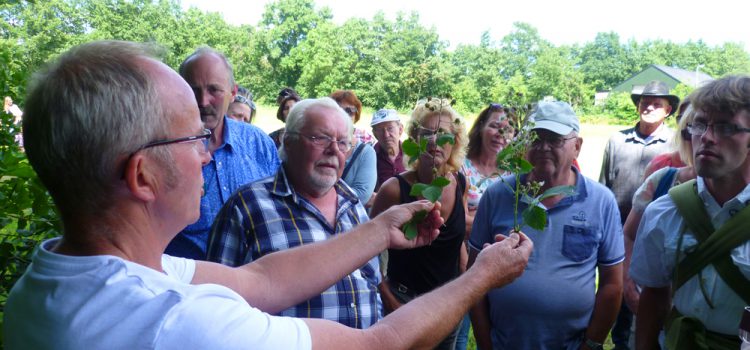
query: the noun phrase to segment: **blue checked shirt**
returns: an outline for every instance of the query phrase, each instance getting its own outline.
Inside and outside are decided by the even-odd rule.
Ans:
[[[288,182],[283,165],[275,175],[242,187],[228,200],[216,218],[209,241],[208,260],[231,266],[243,265],[273,252],[324,240],[347,231],[369,219],[366,211],[353,192],[343,181],[339,180],[334,187],[338,195],[338,201],[335,227],[331,227],[320,211],[306,199],[295,192]],[[328,319],[351,327],[365,329],[381,319],[382,305],[377,289],[380,279],[378,259],[374,257],[366,264],[345,277],[316,297],[281,312],[281,316]]]
[[[202,168],[204,183],[204,195],[201,199],[200,208],[200,216],[198,221],[188,226],[171,241],[166,250],[166,254],[198,260],[204,260],[206,256],[209,235],[212,224],[217,214],[224,204],[237,189],[246,184],[273,175],[279,167],[280,162],[275,145],[272,140],[260,129],[252,125],[230,119],[225,116],[223,125],[224,143],[214,151],[211,161]]]

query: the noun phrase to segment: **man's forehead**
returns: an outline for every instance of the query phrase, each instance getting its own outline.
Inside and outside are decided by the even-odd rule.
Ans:
[[[213,53],[204,53],[204,54],[191,58],[186,65],[186,75],[185,79],[191,85],[198,83],[197,79],[207,79],[210,81],[200,81],[203,83],[212,83],[229,84],[229,72],[221,58]]]
[[[660,102],[664,104],[668,104],[668,100],[667,99],[663,97],[653,96],[642,96],[640,102],[643,103],[651,103]]]

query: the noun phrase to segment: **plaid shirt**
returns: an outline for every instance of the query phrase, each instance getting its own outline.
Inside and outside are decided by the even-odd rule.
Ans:
[[[324,240],[347,231],[369,219],[364,208],[352,191],[343,181],[339,180],[334,187],[338,195],[338,201],[335,227],[331,227],[320,211],[292,188],[288,182],[283,164],[275,175],[244,186],[229,199],[216,217],[209,242],[208,260],[231,266],[238,266],[250,262],[270,253]],[[376,323],[381,317],[382,306],[377,289],[380,279],[378,259],[374,257],[365,265],[348,275],[318,296],[279,313],[282,316],[329,319],[351,327],[364,329]]]

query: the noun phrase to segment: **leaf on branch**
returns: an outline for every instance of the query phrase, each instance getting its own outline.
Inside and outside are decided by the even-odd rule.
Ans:
[[[420,149],[419,145],[412,140],[411,139],[407,139],[402,143],[402,147],[403,153],[410,157],[418,157]]]
[[[418,230],[417,225],[422,222],[427,215],[427,211],[422,210],[414,214],[411,220],[410,220],[401,228],[404,233],[405,237],[409,240],[414,239],[418,234]]]
[[[536,200],[541,201],[547,198],[552,197],[558,195],[571,196],[576,194],[575,186],[568,185],[564,186],[558,186],[550,188],[543,192]]]
[[[446,143],[450,143],[451,145],[455,145],[455,137],[453,134],[445,133],[444,133],[439,136],[438,137],[436,142],[438,146],[442,146],[446,144]]]
[[[529,206],[523,210],[522,215],[525,224],[535,229],[540,231],[545,229],[547,221],[547,215],[546,211],[542,208],[538,206]]]
[[[427,188],[422,191],[422,196],[430,201],[434,203],[435,202],[439,200],[442,194],[442,187],[434,186],[428,186]]]
[[[429,187],[429,185],[421,183],[415,183],[412,187],[410,191],[410,196],[421,196],[424,190]]]
[[[432,186],[436,186],[442,188],[450,184],[450,180],[444,177],[437,177],[432,181],[430,185]]]

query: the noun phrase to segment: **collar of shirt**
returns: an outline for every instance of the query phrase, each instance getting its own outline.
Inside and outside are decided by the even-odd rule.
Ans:
[[[726,202],[724,206],[720,206],[708,190],[704,179],[700,175],[697,179],[697,188],[698,194],[704,204],[704,206],[714,226],[718,228],[726,221],[749,204],[750,204],[750,184],[746,186],[743,190],[730,200]]]
[[[218,149],[223,149],[221,148],[227,147],[227,151],[231,152],[233,150],[234,146],[240,140],[237,140],[238,136],[231,132],[233,131],[232,124],[235,123],[240,123],[230,118],[225,115],[223,118],[223,141],[221,145]]]
[[[671,129],[667,127],[665,123],[662,123],[652,135],[646,136],[642,135],[638,132],[639,122],[636,126],[628,130],[629,132],[626,133],[626,141],[636,141],[640,143],[647,144],[653,143],[657,141],[665,142],[669,142],[672,134]]]

